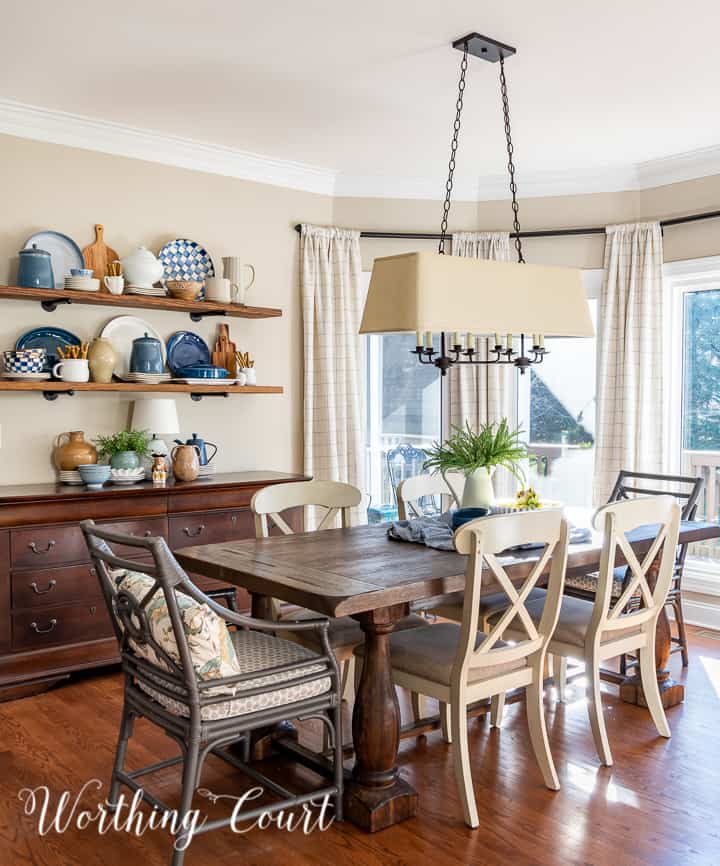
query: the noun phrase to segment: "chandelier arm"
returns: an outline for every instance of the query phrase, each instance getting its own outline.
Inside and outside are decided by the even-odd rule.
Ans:
[[[508,170],[510,182],[509,186],[512,198],[514,241],[519,263],[525,263],[522,248],[522,240],[520,236],[519,207],[517,199],[517,187],[515,179],[514,150],[511,131],[508,93],[504,65],[504,55],[501,49],[499,56],[500,72],[500,84],[506,144],[508,159]]]
[[[461,118],[466,77],[468,50],[467,41],[464,45],[460,69],[460,76],[458,86],[458,94],[456,102],[456,115],[453,126],[450,157],[448,165],[448,176],[445,187],[445,197],[441,222],[441,228],[438,253],[444,255],[453,185],[453,181],[461,122]]]

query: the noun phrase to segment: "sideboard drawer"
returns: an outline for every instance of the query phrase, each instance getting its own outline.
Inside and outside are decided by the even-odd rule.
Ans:
[[[11,538],[11,568],[44,568],[49,566],[87,561],[90,557],[79,525],[70,525],[42,526],[31,529],[12,530],[10,534]]]
[[[79,565],[60,568],[16,572],[11,577],[12,605],[13,609],[31,608],[83,601],[104,603],[101,589],[94,567],[87,565]]]
[[[56,606],[49,606],[36,611],[31,610],[16,612],[12,614],[12,649],[16,651],[32,649],[38,649],[57,644],[69,644],[106,638],[114,634],[104,601],[99,601],[91,604]]]
[[[216,543],[235,539],[252,537],[254,533],[254,523],[252,514],[247,508],[229,511],[209,512],[169,517],[169,542],[172,550],[199,544]]]
[[[120,521],[111,523],[105,522],[98,524],[106,529],[140,538],[146,538],[158,536],[167,538],[167,523],[165,518],[152,518],[138,519],[130,521]],[[129,556],[135,558],[142,556],[147,557],[149,552],[140,548],[123,545],[110,545],[119,556]]]

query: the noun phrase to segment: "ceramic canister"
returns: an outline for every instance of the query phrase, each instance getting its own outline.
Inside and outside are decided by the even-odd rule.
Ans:
[[[78,465],[97,464],[97,452],[93,444],[84,440],[84,431],[75,431],[59,434],[55,441],[54,462],[59,470],[76,470]],[[63,442],[63,437],[67,437],[67,441]]]
[[[43,288],[55,288],[55,283],[50,252],[39,249],[35,243],[32,247],[20,250],[18,254],[20,260],[17,278],[17,283],[20,287]]]
[[[103,383],[111,383],[117,357],[117,355],[110,341],[102,338],[97,338],[91,345],[88,351],[88,358],[91,377],[94,382]]]

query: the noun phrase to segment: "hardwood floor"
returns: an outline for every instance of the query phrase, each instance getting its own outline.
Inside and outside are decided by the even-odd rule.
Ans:
[[[471,753],[481,827],[471,832],[461,821],[450,752],[438,733],[401,743],[402,771],[420,793],[419,816],[378,834],[367,835],[345,822],[308,836],[271,829],[240,835],[224,830],[197,837],[186,856],[187,866],[227,863],[267,866],[344,863],[348,866],[377,866],[426,863],[441,866],[464,863],[488,866],[714,866],[720,862],[720,823],[716,814],[720,787],[720,642],[691,630],[691,659],[686,678],[676,654],[671,661],[674,676],[687,682],[688,700],[668,712],[673,739],[657,738],[647,711],[618,701],[613,686],[604,691],[605,714],[616,766],[600,768],[594,751],[581,686],[571,686],[568,705],[546,701],[550,740],[562,787],[556,794],[545,789],[531,754],[522,704],[507,707],[504,728],[492,731],[487,717],[471,722]],[[170,861],[170,838],[164,831],[151,831],[139,839],[123,832],[99,836],[93,828],[39,837],[36,818],[25,816],[17,795],[20,788],[48,785],[55,798],[66,788],[76,794],[89,779],[102,780],[102,792],[89,791],[80,802],[88,808],[106,795],[118,726],[122,681],[114,671],[84,677],[46,694],[0,705],[0,866],[116,866],[134,862],[149,866],[164,866]],[[131,767],[170,757],[177,753],[174,744],[146,722],[138,723],[128,756]],[[215,792],[240,794],[253,785],[216,759],[209,759],[201,784]],[[174,805],[179,788],[179,770],[173,766],[152,776],[147,788]],[[316,747],[319,733],[311,722],[301,730],[301,739]],[[194,804],[216,818],[227,810],[198,798]],[[402,695],[403,715],[407,719],[410,706]]]

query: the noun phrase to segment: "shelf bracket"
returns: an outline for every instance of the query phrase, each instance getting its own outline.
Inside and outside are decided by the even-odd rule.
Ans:
[[[54,312],[56,309],[58,304],[68,304],[68,305],[72,303],[72,299],[64,298],[59,298],[56,300],[45,300],[41,301],[41,308],[47,312]]]
[[[194,322],[199,322],[203,319],[207,317],[212,317],[223,316],[223,317],[227,315],[227,311],[223,310],[216,311],[212,310],[213,311],[199,312],[193,312],[189,313],[190,319]]]
[[[191,400],[197,402],[201,401],[205,397],[220,397],[227,398],[231,395],[227,392],[223,392],[201,393],[191,392],[190,394]]]
[[[49,391],[47,390],[42,392],[45,400],[52,402],[56,400],[60,394],[65,394],[70,397],[75,396],[75,391],[71,389],[66,391]]]

